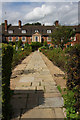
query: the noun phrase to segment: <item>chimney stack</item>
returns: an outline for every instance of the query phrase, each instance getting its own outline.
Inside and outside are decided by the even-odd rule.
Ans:
[[[5,20],[5,31],[7,31],[7,20]]]
[[[21,29],[21,20],[19,20],[19,29]]]
[[[59,21],[57,19],[55,22],[55,26],[58,26],[59,25]]]

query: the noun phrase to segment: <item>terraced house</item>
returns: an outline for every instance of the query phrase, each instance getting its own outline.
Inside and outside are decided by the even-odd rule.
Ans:
[[[51,42],[51,35],[54,31],[54,29],[57,29],[58,25],[58,21],[55,22],[55,25],[50,26],[40,25],[23,25],[22,27],[21,20],[18,21],[18,26],[13,26],[10,24],[9,26],[7,20],[5,20],[5,25],[3,25],[2,30],[3,28],[2,32],[3,40],[4,42],[5,40],[9,42],[9,41],[14,42],[19,41],[21,39],[24,45],[27,41],[27,43],[31,44],[31,42],[42,42],[42,43],[46,41],[47,41],[48,45],[49,45],[53,44]],[[72,44],[75,44],[76,42],[80,42],[80,30],[77,28],[80,28],[80,27],[76,26],[72,26],[73,30],[76,30],[76,35],[74,36],[75,37],[70,39],[72,40],[73,38],[73,40]]]

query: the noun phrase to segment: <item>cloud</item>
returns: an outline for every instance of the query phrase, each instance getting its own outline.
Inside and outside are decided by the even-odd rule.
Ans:
[[[9,22],[9,23],[17,25],[18,24],[18,20],[21,19],[23,24],[27,23],[28,22],[32,23],[33,22],[41,22],[43,24],[49,25],[53,25],[53,24],[55,20],[59,20],[61,24],[72,25],[77,24],[78,18],[78,3],[74,2],[76,3],[66,2],[58,2],[60,3],[54,2],[37,2],[39,3],[35,2],[26,2],[18,3],[20,2],[16,3],[17,2],[11,3],[6,3],[6,1],[3,5],[3,22],[6,18]],[[5,16],[5,12],[6,10],[6,14]]]
[[[78,2],[80,0],[16,0],[18,1],[14,0],[0,0],[0,1],[5,2]]]
[[[34,11],[32,11],[27,14],[26,13],[25,19],[29,21],[33,21],[41,19],[45,17],[53,12],[53,8],[54,9],[57,7],[48,6],[44,4],[40,7],[37,7],[32,10]]]

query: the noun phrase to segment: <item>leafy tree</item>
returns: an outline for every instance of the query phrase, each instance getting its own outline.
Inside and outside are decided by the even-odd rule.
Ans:
[[[20,39],[17,44],[18,45],[18,49],[22,44],[22,40]]]
[[[31,23],[33,24],[27,23],[24,25],[41,25],[41,23],[37,22],[35,23]]]
[[[54,31],[51,36],[52,38],[52,43],[59,46],[63,47],[63,45],[70,41],[69,39],[70,37],[75,35],[75,30],[74,32],[71,28],[64,26],[58,26],[58,28],[57,26],[55,30],[54,28]]]

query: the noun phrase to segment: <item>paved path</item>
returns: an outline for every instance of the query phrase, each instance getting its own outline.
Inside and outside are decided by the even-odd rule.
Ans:
[[[56,84],[53,79],[52,75],[51,75],[49,70],[42,58],[39,52],[35,51],[37,52],[34,52],[32,56],[31,56],[29,61],[27,65],[24,70],[23,74],[16,77],[11,80],[16,82],[16,84],[14,88],[14,94],[11,103],[13,106],[13,120],[15,120],[15,118],[19,119],[26,118],[64,118],[63,109],[62,110],[63,104],[63,99],[57,88]]]

